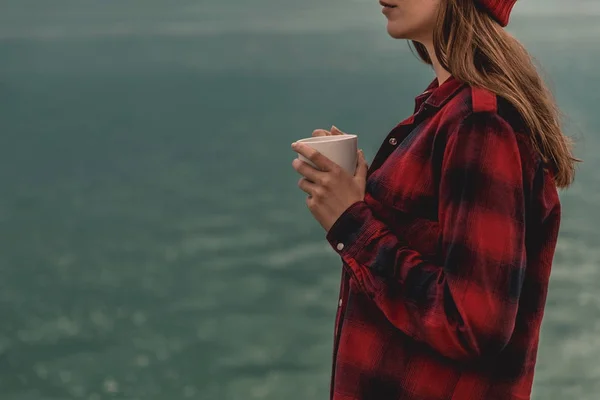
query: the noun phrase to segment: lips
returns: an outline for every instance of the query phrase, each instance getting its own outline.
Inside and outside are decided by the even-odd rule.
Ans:
[[[388,8],[396,8],[397,6],[380,0],[379,3],[382,6]]]

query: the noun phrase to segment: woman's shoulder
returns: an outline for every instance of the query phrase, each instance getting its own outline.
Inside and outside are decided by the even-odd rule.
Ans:
[[[441,125],[446,127],[448,131],[464,131],[464,126],[470,126],[474,124],[481,128],[485,127],[488,129],[479,129],[480,133],[515,135],[518,140],[528,142],[529,138],[524,120],[516,108],[510,101],[486,88],[472,86],[464,84],[458,94],[451,99],[446,110],[440,116],[444,123]],[[473,133],[478,133],[477,129]]]
[[[502,136],[502,140],[514,143],[518,149],[518,157],[525,171],[532,173],[539,167],[542,160],[539,154],[535,149],[531,137],[527,132],[524,120],[513,104],[507,99],[485,88],[465,85],[459,96],[464,109],[455,126],[457,134],[483,135]]]
[[[469,85],[465,83],[457,94],[450,100],[448,110],[443,116],[456,122],[460,123],[464,120],[473,119],[484,120],[486,119],[493,120],[498,118],[506,122],[514,131],[519,133],[524,131],[524,122],[522,117],[514,106],[505,98],[486,88]]]

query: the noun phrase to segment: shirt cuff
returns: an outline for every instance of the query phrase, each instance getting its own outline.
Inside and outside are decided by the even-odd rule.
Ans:
[[[363,201],[358,201],[351,205],[335,222],[326,235],[327,240],[335,251],[342,256],[353,257],[361,251],[364,245],[376,231],[376,226],[374,218],[368,205]]]

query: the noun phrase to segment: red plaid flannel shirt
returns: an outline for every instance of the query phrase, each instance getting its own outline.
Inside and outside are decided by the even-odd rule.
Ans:
[[[343,260],[340,302],[336,319],[331,390],[331,399],[338,400],[530,399],[540,329],[560,221],[560,203],[552,172],[533,150],[516,111],[503,99],[483,89],[473,88],[452,77],[438,87],[436,79],[416,100],[415,114],[396,126],[386,138],[369,169],[365,199],[350,206],[328,232],[327,239]]]

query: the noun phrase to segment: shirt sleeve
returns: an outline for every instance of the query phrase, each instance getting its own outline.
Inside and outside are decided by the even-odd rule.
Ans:
[[[437,259],[426,256],[407,244],[407,239],[394,234],[384,221],[377,219],[365,201],[354,203],[335,223],[327,234],[327,240],[340,255],[357,284],[376,304],[395,327],[417,340],[426,343],[443,355],[458,360],[474,359],[498,353],[506,346],[513,332],[526,264],[525,233],[525,205],[522,168],[516,136],[509,124],[494,113],[475,113],[465,119],[448,137],[441,167],[438,210],[441,235],[441,256]]]

